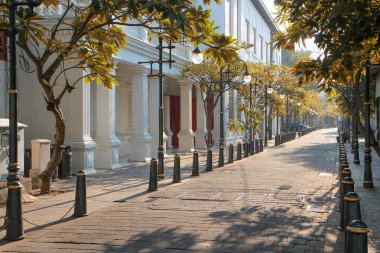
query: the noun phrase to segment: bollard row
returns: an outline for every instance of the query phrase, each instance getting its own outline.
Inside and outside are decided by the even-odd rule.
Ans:
[[[368,234],[369,230],[366,224],[361,220],[360,199],[359,195],[354,192],[354,181],[351,177],[352,173],[349,167],[345,145],[346,139],[342,130],[338,127],[338,134],[337,138],[338,146],[339,178],[339,190],[340,200],[339,204],[340,218],[340,224],[339,229],[345,231],[345,239],[344,243],[345,249],[345,253],[368,253]]]

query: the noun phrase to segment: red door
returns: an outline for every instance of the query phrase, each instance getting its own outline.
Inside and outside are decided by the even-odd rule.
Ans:
[[[178,148],[179,144],[178,134],[180,130],[180,96],[170,96],[170,128],[173,134],[172,137],[172,144],[173,148]]]
[[[192,98],[192,130],[194,133],[197,129],[197,113],[196,98],[194,95]]]

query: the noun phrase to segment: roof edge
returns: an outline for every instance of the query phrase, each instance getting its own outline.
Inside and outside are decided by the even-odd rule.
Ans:
[[[272,17],[270,13],[263,2],[261,1],[263,0],[251,0],[251,1],[269,27],[271,31],[275,33],[280,32],[280,30],[279,28]]]

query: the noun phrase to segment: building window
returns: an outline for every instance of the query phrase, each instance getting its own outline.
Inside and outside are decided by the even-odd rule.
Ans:
[[[245,23],[245,38],[242,40],[245,40],[248,44],[250,41],[250,23],[246,18]]]
[[[253,51],[256,56],[257,54],[257,39],[256,35],[257,37],[256,33],[257,33],[255,28],[253,28],[253,31],[252,38],[253,36],[252,40],[253,38],[252,44],[253,42]]]
[[[265,41],[266,49],[266,58],[267,64],[270,64],[272,59],[271,58],[271,50],[270,45],[266,42]]]
[[[260,34],[259,39],[260,46],[259,44],[260,48],[260,53],[259,58],[262,60],[266,59],[264,57],[264,45],[263,38]]]

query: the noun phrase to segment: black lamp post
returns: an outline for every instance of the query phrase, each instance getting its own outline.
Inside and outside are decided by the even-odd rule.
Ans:
[[[245,68],[244,77],[243,76],[244,83],[250,83],[251,81],[251,77],[248,71],[248,68],[247,63],[240,59],[238,60],[233,61],[225,66],[221,66],[219,73],[220,78],[219,83],[220,108],[220,128],[219,149],[219,157],[218,166],[223,168],[224,164],[224,106],[223,89],[223,85],[225,82],[228,86],[231,82],[230,76],[231,72],[230,68],[233,63],[241,62],[243,63]],[[226,75],[226,80],[222,80],[224,79],[224,75]],[[227,68],[226,72],[223,68]]]
[[[164,179],[164,157],[163,134],[163,90],[163,63],[169,63],[169,67],[171,68],[171,64],[175,62],[172,58],[172,49],[176,48],[169,42],[169,46],[163,46],[163,40],[160,35],[158,38],[158,46],[155,48],[159,50],[159,57],[157,61],[138,62],[138,64],[150,64],[150,69],[151,73],[147,77],[152,77],[156,76],[159,80],[159,109],[158,107],[159,113],[159,122],[158,126],[159,130],[158,157],[158,179]],[[169,60],[163,60],[163,49],[169,49]],[[153,64],[158,64],[159,69],[157,74],[153,74]]]
[[[365,114],[365,130],[364,128],[365,136],[364,161],[365,164],[364,169],[364,174],[363,187],[368,188],[372,188],[374,187],[372,179],[372,172],[371,165],[372,159],[371,155],[370,138],[370,95],[369,91],[370,85],[370,65],[368,61],[365,67],[366,71],[365,82],[365,100],[364,104]]]
[[[268,94],[269,94],[273,93],[273,89],[270,84],[266,84],[265,89],[265,108],[264,127],[264,146],[267,146],[268,144],[268,110]]]
[[[4,239],[12,241],[16,240],[20,240],[24,238],[22,211],[21,192],[22,185],[20,183],[18,159],[18,136],[17,132],[18,128],[18,122],[17,107],[18,101],[17,78],[17,70],[16,66],[17,62],[16,57],[16,36],[17,32],[16,23],[16,11],[19,6],[26,6],[31,10],[41,4],[41,0],[31,0],[21,1],[9,0],[5,3],[0,1],[0,6],[7,6],[9,11],[8,21],[9,25],[8,38],[9,36],[9,87],[8,91],[9,95],[9,161],[7,169],[8,173],[7,181],[8,191],[6,211],[6,235]],[[73,0],[72,3],[77,8],[86,8],[90,6],[92,2],[91,0]]]
[[[353,163],[356,164],[360,164],[359,153],[358,134],[358,123],[359,111],[358,102],[359,88],[359,83],[354,84],[353,104],[353,110],[352,115],[353,113],[352,122],[352,130],[353,134],[352,139],[352,149],[354,156]]]
[[[248,135],[249,141],[249,145],[248,143],[249,151],[248,149],[249,154],[253,154],[254,152],[254,146],[252,142],[253,136],[252,137],[253,133],[251,118],[249,118],[249,137]],[[252,82],[249,82],[249,108],[251,114],[252,106]]]
[[[159,79],[159,123],[158,127],[159,129],[158,157],[158,179],[164,179],[165,174],[164,173],[164,152],[163,133],[164,135],[163,126],[163,118],[164,114],[163,99],[163,76],[164,78],[163,69],[163,63],[168,63],[170,69],[173,62],[174,64],[175,60],[172,59],[172,49],[176,48],[174,47],[171,42],[166,46],[163,45],[163,40],[161,36],[158,37],[158,46],[155,48],[159,50],[159,56],[158,60],[154,61],[138,62],[138,64],[150,64],[150,73],[147,77],[158,77]],[[192,62],[199,65],[203,60],[203,56],[201,52],[197,46],[192,52]],[[169,49],[169,60],[163,60],[163,49]],[[153,74],[153,64],[158,64],[159,69],[157,74]]]

